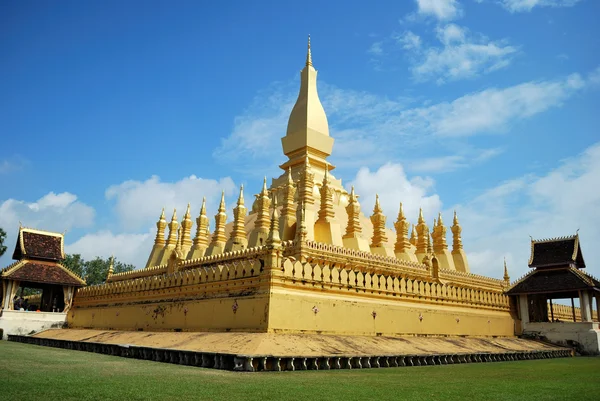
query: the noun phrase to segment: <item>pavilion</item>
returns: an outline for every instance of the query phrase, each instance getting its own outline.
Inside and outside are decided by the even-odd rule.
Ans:
[[[571,236],[551,239],[531,240],[531,254],[528,265],[533,270],[512,285],[505,294],[516,297],[523,334],[539,335],[558,342],[578,342],[586,352],[595,353],[600,352],[600,331],[598,326],[600,307],[600,281],[583,271],[586,266],[581,249],[579,234]],[[571,301],[570,316],[562,313],[563,306],[552,302],[559,299]],[[574,299],[578,299],[580,307],[576,309]],[[595,314],[592,306],[595,298],[596,308]]]
[[[51,327],[59,327],[63,325],[66,319],[66,315],[71,306],[75,289],[86,285],[85,281],[69,270],[61,265],[60,261],[64,259],[64,234],[50,232],[28,228],[20,227],[18,237],[13,256],[16,262],[1,270],[2,290],[0,318],[0,329],[4,336],[11,334],[29,333]],[[25,288],[40,290],[39,302],[32,304],[30,310],[16,310],[15,299],[23,294]]]

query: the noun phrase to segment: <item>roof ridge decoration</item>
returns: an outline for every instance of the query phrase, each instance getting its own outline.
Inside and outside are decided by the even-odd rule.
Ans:
[[[558,237],[550,238],[546,238],[537,240],[532,238],[531,239],[532,244],[543,243],[558,241],[570,240],[574,239],[578,240],[578,234],[574,234],[574,235]]]

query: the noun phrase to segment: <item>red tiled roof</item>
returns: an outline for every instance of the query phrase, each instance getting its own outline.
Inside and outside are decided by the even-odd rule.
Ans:
[[[24,228],[22,226],[19,233],[19,238],[17,242],[13,256],[13,259],[19,260],[25,256],[35,259],[40,259],[58,261],[64,258],[63,251],[63,238],[61,234],[53,233],[46,233],[42,231]]]
[[[57,263],[52,263],[24,260],[21,265],[12,269],[7,269],[3,275],[3,278],[8,278],[14,280],[38,283],[78,286],[84,286],[85,282],[69,271],[64,267]]]

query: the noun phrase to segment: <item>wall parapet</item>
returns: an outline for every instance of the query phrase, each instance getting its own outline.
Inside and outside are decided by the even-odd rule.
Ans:
[[[256,259],[246,259],[207,267],[203,267],[166,274],[143,277],[80,288],[76,291],[75,307],[91,301],[104,300],[118,301],[120,297],[130,296],[134,294],[138,298],[142,299],[148,296],[163,294],[166,290],[185,286],[192,286],[202,284],[220,283],[240,279],[255,277],[260,274],[261,262]],[[216,289],[221,287],[217,284]]]
[[[390,272],[381,273],[361,271],[350,268],[340,268],[300,261],[287,258],[283,261],[282,275],[284,279],[296,284],[317,286],[328,285],[330,290],[352,290],[365,293],[396,296],[426,300],[437,303],[442,302],[480,308],[487,307],[505,311],[510,310],[509,297],[503,293],[502,289],[494,290],[474,289],[464,285],[443,283],[432,279],[414,278],[407,278],[402,274]]]
[[[107,279],[107,283],[128,280],[136,278],[146,277],[151,276],[163,274],[167,271],[167,264],[163,264],[161,265],[153,266],[146,268],[127,272],[117,273],[112,275]]]

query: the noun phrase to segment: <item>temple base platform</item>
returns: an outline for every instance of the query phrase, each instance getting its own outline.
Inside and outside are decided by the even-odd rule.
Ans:
[[[218,369],[252,372],[262,371],[350,369],[491,362],[568,357],[575,355],[572,349],[515,337],[493,338],[458,337],[380,337],[301,334],[247,333],[152,332],[138,332],[80,329],[50,329],[32,336],[10,335],[9,341],[100,353],[118,356]]]

